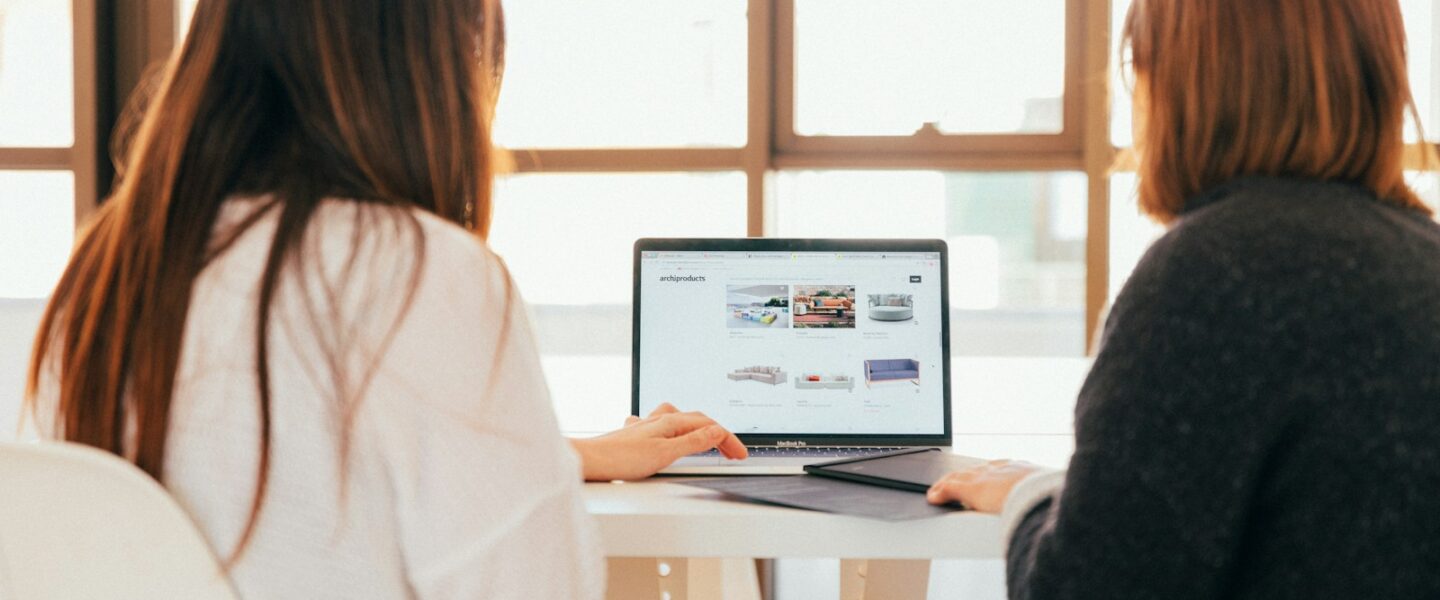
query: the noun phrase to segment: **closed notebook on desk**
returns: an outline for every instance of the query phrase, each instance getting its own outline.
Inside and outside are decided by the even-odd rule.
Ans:
[[[924,448],[899,451],[875,456],[845,459],[809,465],[804,468],[808,474],[835,479],[839,479],[903,490],[923,493],[948,473],[984,464],[984,460],[945,452],[937,448]]]

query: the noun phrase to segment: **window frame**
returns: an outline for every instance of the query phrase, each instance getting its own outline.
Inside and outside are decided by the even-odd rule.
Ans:
[[[941,170],[980,172],[1023,171],[1084,171],[1089,178],[1085,310],[1087,352],[1093,351],[1094,332],[1104,307],[1108,285],[1108,177],[1115,150],[1109,143],[1109,101],[1108,92],[1110,0],[1066,0],[1066,47],[1064,129],[1060,134],[970,134],[902,136],[798,136],[794,131],[794,0],[748,0],[748,132],[746,144],[740,148],[510,149],[516,173],[713,171],[743,170],[747,178],[747,236],[760,237],[774,234],[767,219],[768,205],[775,200],[767,190],[769,178],[777,171],[802,169]]]
[[[1061,132],[1054,134],[1017,133],[1011,134],[947,134],[929,131],[906,136],[804,136],[795,132],[795,0],[776,0],[773,4],[775,31],[783,36],[775,47],[775,146],[784,151],[796,153],[871,153],[875,152],[929,154],[933,153],[990,155],[1008,153],[1031,155],[1048,153],[1071,157],[1080,151],[1083,143],[1081,117],[1084,93],[1080,68],[1084,49],[1084,0],[1065,0],[1065,61]]]
[[[1088,355],[1096,351],[1097,333],[1108,302],[1110,249],[1110,176],[1136,170],[1132,149],[1115,147],[1110,138],[1112,45],[1111,14],[1113,0],[1065,0],[1066,20],[1064,127],[1059,134],[925,134],[913,136],[799,136],[794,131],[794,0],[747,0],[747,135],[745,145],[737,148],[510,148],[504,170],[516,173],[565,173],[743,171],[746,177],[747,236],[772,236],[773,194],[768,183],[781,170],[826,169],[905,170],[924,169],[978,172],[1021,171],[1083,171],[1088,179],[1085,295],[1085,347]],[[175,42],[179,0],[145,0],[152,19],[169,19],[170,28],[152,27],[145,45],[150,49],[171,47]],[[1427,151],[1440,153],[1440,143],[1422,141],[1406,148],[1405,169],[1423,168]],[[77,5],[93,5],[94,0],[74,0]],[[0,149],[0,169],[6,155]]]
[[[38,147],[0,146],[0,170],[15,171],[62,171],[72,173],[74,180],[74,212],[77,226],[91,215],[98,203],[100,191],[98,169],[100,162],[98,71],[99,58],[97,29],[98,11],[96,0],[72,0],[72,72],[74,92],[72,116],[74,135],[71,145],[67,147]]]

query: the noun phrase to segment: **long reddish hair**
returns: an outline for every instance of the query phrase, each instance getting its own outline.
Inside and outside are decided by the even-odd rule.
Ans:
[[[47,397],[57,397],[53,435],[125,456],[151,475],[161,479],[169,419],[191,290],[200,270],[240,232],[213,241],[211,230],[228,197],[270,195],[278,223],[260,287],[256,358],[261,418],[259,471],[251,514],[230,560],[236,560],[252,535],[263,503],[270,460],[270,385],[267,346],[270,307],[283,269],[297,261],[304,232],[323,199],[338,198],[393,210],[418,227],[409,209],[426,210],[485,236],[490,222],[490,122],[503,63],[503,25],[497,0],[201,0],[185,42],[167,66],[138,125],[131,130],[118,185],[85,230],[45,312],[30,366],[26,405],[34,411],[42,383]]]
[[[1134,0],[1124,29],[1122,46],[1133,56],[1138,115],[1144,125],[1135,142],[1139,158],[1139,201],[1143,210],[1161,222],[1171,222],[1184,208],[1185,200],[1209,188],[1241,175],[1269,175],[1350,182],[1366,186],[1386,202],[1431,213],[1404,181],[1404,119],[1407,111],[1419,122],[1407,76],[1405,34],[1398,0]]]

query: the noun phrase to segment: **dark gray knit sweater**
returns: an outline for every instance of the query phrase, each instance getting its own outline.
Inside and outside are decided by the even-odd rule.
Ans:
[[[1011,598],[1197,599],[1202,598],[1440,598],[1440,227],[1423,215],[1382,203],[1363,188],[1343,184],[1247,177],[1193,199],[1177,225],[1148,251],[1113,306],[1097,360],[1080,394],[1076,411],[1076,449],[1061,493],[1026,515],[1010,542],[1008,575]]]

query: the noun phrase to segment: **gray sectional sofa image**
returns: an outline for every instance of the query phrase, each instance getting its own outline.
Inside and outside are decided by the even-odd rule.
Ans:
[[[780,385],[787,381],[787,374],[779,367],[753,366],[734,370],[726,376],[733,381],[753,380],[772,385]]]

